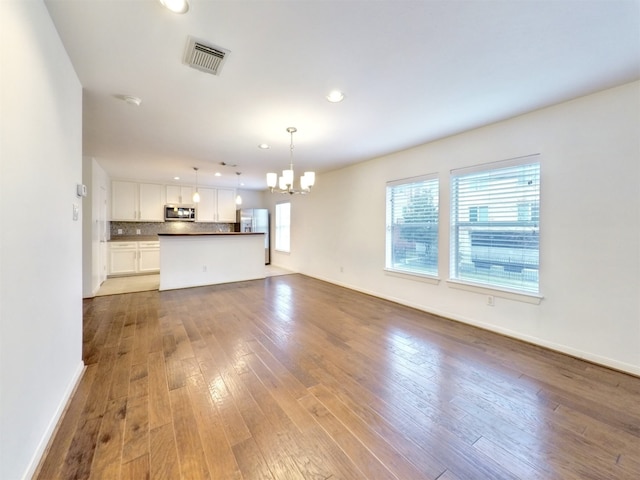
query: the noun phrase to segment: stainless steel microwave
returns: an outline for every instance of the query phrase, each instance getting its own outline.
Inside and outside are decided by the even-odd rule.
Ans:
[[[164,210],[164,217],[165,221],[195,221],[196,215],[196,210],[194,206],[186,205],[165,205]]]

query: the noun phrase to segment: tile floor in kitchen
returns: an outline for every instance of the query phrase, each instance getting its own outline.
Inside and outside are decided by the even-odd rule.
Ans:
[[[101,296],[136,292],[152,290],[157,290],[159,287],[160,278],[159,274],[154,274],[150,275],[140,275],[108,278],[101,286],[95,296]],[[272,265],[265,265],[265,276],[270,276],[283,275],[295,273]]]

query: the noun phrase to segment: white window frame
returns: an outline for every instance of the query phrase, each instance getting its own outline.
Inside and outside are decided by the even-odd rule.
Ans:
[[[536,303],[540,296],[539,260],[540,210],[540,154],[527,156],[460,169],[452,170],[450,178],[450,285],[478,292],[478,287],[504,293],[509,298],[532,297]],[[474,233],[481,245],[474,247]],[[516,242],[512,245],[503,246],[504,242]],[[530,212],[529,219],[522,216],[526,212]],[[479,214],[481,207],[484,214]]]
[[[439,219],[439,177],[437,173],[423,175],[387,182],[386,187],[386,232],[385,271],[393,274],[428,280],[438,280],[438,267],[439,235],[438,231]],[[427,231],[422,230],[417,235],[425,237],[431,241],[423,242],[405,238],[401,240],[398,236],[403,236],[404,227],[411,225],[401,223],[404,219],[400,213],[404,208],[411,207],[411,203],[406,203],[402,197],[417,192],[421,188],[430,189],[435,210],[426,227]],[[410,256],[406,254],[412,251],[407,242],[414,242],[415,256]],[[410,190],[404,191],[398,187],[404,187]],[[394,195],[394,189],[398,189],[397,195]],[[397,200],[403,203],[396,205]]]
[[[275,250],[281,252],[290,253],[290,247],[291,241],[290,237],[291,227],[291,202],[282,202],[275,205]]]

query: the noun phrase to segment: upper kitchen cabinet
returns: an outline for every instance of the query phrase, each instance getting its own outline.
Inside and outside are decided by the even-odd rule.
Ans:
[[[193,196],[194,190],[191,186],[167,185],[166,188],[166,204],[193,204]]]
[[[217,222],[227,222],[234,223],[236,220],[236,205],[235,201],[236,193],[234,189],[217,189]]]
[[[197,222],[217,222],[234,223],[236,220],[235,190],[231,189],[223,189],[199,188],[199,191],[201,199],[199,204],[197,204]]]
[[[215,222],[217,213],[217,198],[215,189],[207,188],[199,188],[200,200],[196,207],[196,222]]]
[[[165,193],[163,185],[140,183],[125,181],[112,181],[112,203],[111,220],[118,221],[139,221],[160,222],[164,221],[163,210],[163,206],[165,203]]]

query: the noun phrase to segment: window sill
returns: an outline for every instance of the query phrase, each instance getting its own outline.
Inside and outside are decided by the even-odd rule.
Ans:
[[[437,285],[440,283],[440,278],[426,274],[422,274],[411,272],[396,270],[385,268],[384,270],[386,275],[394,276],[400,278],[428,283],[430,284]]]
[[[526,303],[537,305],[541,303],[543,296],[537,294],[518,292],[491,287],[484,285],[462,282],[457,280],[447,279],[447,283],[449,287],[487,295],[492,295],[498,297]]]

